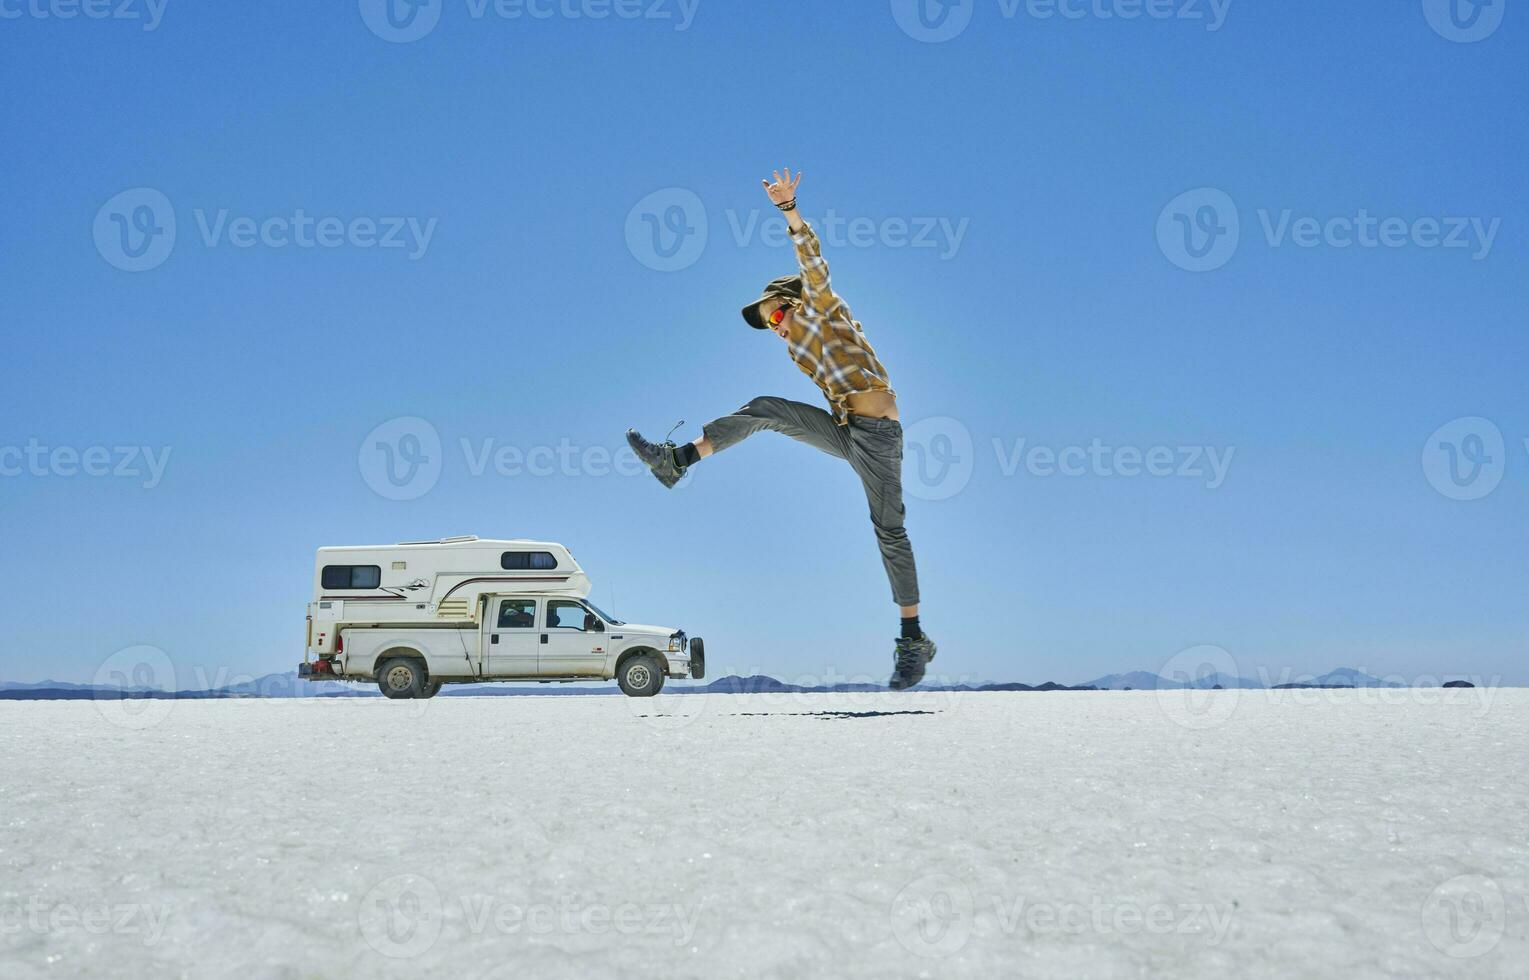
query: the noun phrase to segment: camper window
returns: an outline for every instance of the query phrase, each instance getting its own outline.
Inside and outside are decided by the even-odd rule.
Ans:
[[[557,568],[557,559],[550,552],[504,552],[501,557],[501,567],[505,570],[553,570]]]
[[[380,566],[356,566],[332,565],[323,567],[321,578],[322,588],[342,590],[349,589],[377,589],[380,585]]]

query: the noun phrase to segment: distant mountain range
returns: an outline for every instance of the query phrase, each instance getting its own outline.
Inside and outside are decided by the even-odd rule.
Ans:
[[[195,700],[244,698],[343,697],[382,697],[373,683],[301,680],[295,673],[277,673],[236,685],[201,691],[166,691],[142,688],[127,689],[44,680],[31,683],[0,682],[0,700],[159,699],[180,699]],[[805,686],[785,683],[773,677],[758,675],[743,677],[731,675],[703,684],[671,684],[665,692],[679,694],[714,693],[833,693],[886,691],[887,686],[866,683]],[[621,693],[615,684],[534,683],[514,682],[449,685],[442,689],[441,696],[543,696],[604,695]],[[1089,686],[1073,687],[1048,682],[1037,686],[1014,683],[942,686],[925,684],[918,690],[1036,692],[1094,690]]]
[[[1399,681],[1376,678],[1354,668],[1338,668],[1320,676],[1304,675],[1283,675],[1277,680],[1263,681],[1214,673],[1189,681],[1167,679],[1147,671],[1137,671],[1121,674],[1110,674],[1092,681],[1087,686],[1105,690],[1128,690],[1214,689],[1218,687],[1226,689],[1345,688],[1400,688],[1410,686]]]
[[[381,697],[372,683],[301,680],[294,672],[272,674],[246,682],[210,690],[170,692],[145,688],[120,688],[47,680],[36,682],[0,682],[0,700],[59,700],[113,698],[194,699],[329,697]],[[1262,681],[1216,673],[1189,682],[1168,679],[1144,670],[1103,676],[1083,685],[1071,686],[1050,682],[1035,686],[1019,683],[983,683],[952,685],[920,685],[922,691],[1036,692],[1113,690],[1344,688],[1399,688],[1409,686],[1399,681],[1377,678],[1354,668],[1338,668],[1320,676],[1286,674],[1274,680]],[[809,686],[790,684],[765,675],[739,676],[729,675],[705,684],[672,684],[665,688],[669,694],[713,693],[833,693],[885,691],[885,685],[864,683]],[[512,682],[447,685],[440,696],[554,696],[607,695],[620,693],[615,684],[530,683]]]

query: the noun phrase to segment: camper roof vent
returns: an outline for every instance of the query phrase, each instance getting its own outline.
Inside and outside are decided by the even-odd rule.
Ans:
[[[462,535],[432,540],[399,542],[399,546],[442,544],[468,542],[480,540],[477,535]]]

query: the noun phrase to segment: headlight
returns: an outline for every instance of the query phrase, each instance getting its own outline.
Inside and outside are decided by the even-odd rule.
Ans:
[[[668,646],[668,652],[678,652],[682,649],[678,640],[671,639]]]

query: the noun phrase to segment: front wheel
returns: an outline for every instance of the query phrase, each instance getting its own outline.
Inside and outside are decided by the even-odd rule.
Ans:
[[[378,684],[383,695],[391,699],[411,699],[422,695],[426,680],[423,665],[418,661],[400,658],[385,661],[378,673]]]
[[[433,698],[439,693],[443,685],[443,681],[439,680],[433,680],[427,682],[420,691],[418,697],[424,699]]]
[[[656,658],[648,654],[638,654],[623,663],[617,678],[621,690],[627,695],[633,697],[650,697],[658,694],[663,685],[664,677],[662,669]]]

